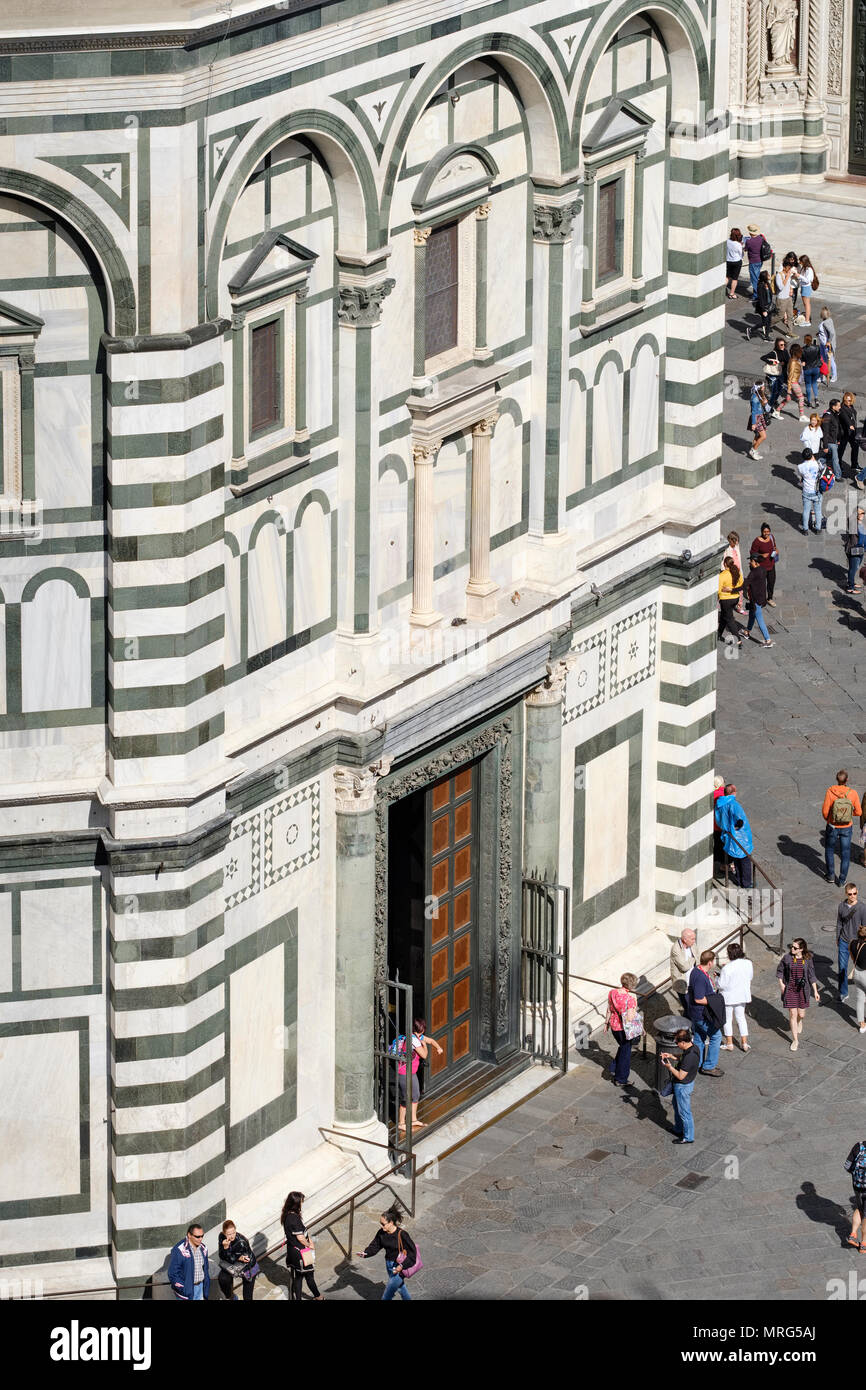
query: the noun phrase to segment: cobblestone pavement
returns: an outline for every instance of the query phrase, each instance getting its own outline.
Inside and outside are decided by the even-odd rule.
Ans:
[[[799,491],[793,483],[801,427],[792,417],[773,423],[762,463],[745,458],[745,401],[734,395],[725,406],[724,485],[737,504],[722,525],[739,530],[746,548],[766,515],[771,521],[782,554],[771,626],[775,649],[747,645],[738,660],[719,661],[718,769],[736,782],[755,831],[755,853],[784,891],[785,937],[803,934],[815,948],[823,1003],[809,1009],[801,1050],[790,1052],[774,974],[778,957],[754,937],[749,952],[757,966],[751,1017],[753,1051],[721,1054],[722,1079],[699,1078],[693,1099],[698,1136],[692,1148],[671,1147],[669,1107],[650,1090],[652,1061],[637,1061],[631,1090],[618,1091],[602,1077],[610,1044],[594,1042],[576,1069],[440,1163],[436,1178],[420,1178],[417,1216],[407,1225],[419,1241],[426,1267],[410,1286],[414,1299],[825,1299],[829,1278],[866,1277],[866,1258],[842,1247],[848,1224],[850,1184],[841,1162],[865,1127],[866,1041],[831,987],[831,926],[841,892],[821,877],[820,805],[838,766],[847,765],[860,792],[866,789],[866,734],[862,698],[866,621],[862,600],[844,596],[841,539],[799,535]],[[319,1237],[320,1282],[327,1297],[381,1298],[385,1262],[346,1261],[336,1241],[346,1239],[346,1222]],[[838,304],[840,383],[866,394],[866,309]],[[728,304],[727,370],[747,385],[764,347],[743,340],[744,303]],[[372,1238],[383,1200],[375,1200],[357,1220],[355,1246]],[[857,863],[851,873],[866,889],[864,869]],[[702,1238],[698,1247],[692,1221],[699,1212]]]

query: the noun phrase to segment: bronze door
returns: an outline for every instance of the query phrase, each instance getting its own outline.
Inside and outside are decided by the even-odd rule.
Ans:
[[[476,1056],[475,1006],[477,970],[476,912],[477,898],[477,767],[469,766],[433,785],[427,792],[426,824],[429,910],[426,915],[425,984],[428,1033],[444,1049],[441,1055],[430,1046],[428,1059],[429,1089],[433,1090]]]
[[[854,0],[851,57],[850,113],[848,172],[855,175],[866,175],[866,0]]]

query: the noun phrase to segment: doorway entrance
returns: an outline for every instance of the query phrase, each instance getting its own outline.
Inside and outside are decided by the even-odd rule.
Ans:
[[[477,997],[478,969],[478,767],[470,764],[392,804],[389,812],[388,931],[388,969],[390,978],[412,986],[415,1014],[426,1018],[428,1035],[442,1050],[431,1047],[421,1086],[430,1098],[448,1087],[478,1058]]]
[[[853,18],[851,60],[849,145],[848,172],[855,175],[866,175],[866,0],[855,0],[853,7]]]

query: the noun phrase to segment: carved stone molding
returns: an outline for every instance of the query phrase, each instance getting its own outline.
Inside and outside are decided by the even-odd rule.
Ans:
[[[827,93],[831,96],[840,96],[842,92],[842,81],[844,38],[844,23],[845,9],[844,0],[829,0],[828,11],[828,44],[826,64],[827,78]]]
[[[491,209],[491,203],[487,202],[478,205],[475,211],[476,217],[479,220],[487,220]]]
[[[557,205],[536,202],[533,206],[533,239],[549,243],[566,242],[571,236],[573,223],[582,206],[582,199],[576,199],[568,203]]]
[[[471,432],[473,436],[492,435],[496,423],[498,419],[498,409],[494,408],[472,426]]]
[[[369,285],[339,285],[338,321],[343,324],[353,327],[370,327],[379,324],[383,300],[392,292],[396,282],[392,277]]]
[[[762,80],[759,85],[759,89],[761,101],[771,100],[776,103],[783,103],[787,102],[794,105],[799,105],[801,101],[805,84],[802,78],[795,76],[785,79],[771,80],[773,79]]]
[[[439,755],[433,756],[384,787],[376,798],[375,929],[375,977],[378,984],[387,978],[388,899],[388,813],[393,803],[449,774],[455,769],[500,747],[498,798],[498,883],[496,889],[495,1025],[500,1036],[508,1027],[511,971],[518,968],[518,962],[512,959],[512,884],[513,852],[511,830],[513,760],[512,756],[513,720],[506,716],[496,724]],[[494,1022],[489,991],[482,991],[481,1028],[491,1037]]]
[[[416,466],[435,461],[435,456],[441,447],[442,440],[419,441],[413,440],[411,448],[413,463]]]
[[[526,696],[526,704],[535,707],[551,706],[560,702],[564,693],[569,667],[574,664],[573,660],[564,659],[553,662],[548,662],[546,666],[546,675],[543,681]]]
[[[420,247],[425,245],[431,234],[433,228],[419,228],[417,227],[413,229],[413,242],[416,247]]]
[[[376,790],[379,780],[386,775],[390,768],[391,758],[382,758],[365,768],[351,768],[340,766],[334,768],[335,805],[338,814],[359,814],[373,810],[376,802]]]

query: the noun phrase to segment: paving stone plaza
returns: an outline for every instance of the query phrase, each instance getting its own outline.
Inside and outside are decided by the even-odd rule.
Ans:
[[[542,1299],[826,1300],[841,1281],[866,1274],[866,1260],[842,1246],[850,1223],[850,1182],[841,1164],[863,1126],[866,1038],[859,1037],[850,1006],[839,1004],[830,931],[841,892],[823,879],[819,813],[826,788],[844,764],[860,793],[866,788],[866,752],[860,689],[866,619],[862,598],[846,597],[840,535],[800,535],[799,489],[794,480],[801,427],[790,411],[772,425],[760,464],[746,459],[745,403],[729,379],[749,385],[764,347],[744,341],[743,326],[752,320],[746,301],[727,305],[724,484],[736,504],[726,519],[746,548],[765,517],[772,523],[781,556],[770,630],[774,649],[746,644],[738,660],[719,660],[716,769],[735,782],[755,833],[755,858],[783,890],[785,941],[802,934],[815,952],[822,1004],[808,1010],[800,1051],[793,1055],[775,976],[778,954],[752,935],[746,948],[756,967],[750,1018],[752,1052],[721,1053],[722,1079],[699,1078],[693,1098],[697,1140],[692,1148],[671,1147],[670,1106],[653,1093],[655,1058],[636,1059],[630,1090],[618,1091],[604,1078],[611,1042],[596,1035],[575,1069],[440,1163],[435,1178],[419,1178],[417,1216],[406,1224],[422,1247],[425,1269],[412,1286],[413,1299]],[[328,1298],[381,1298],[383,1266],[343,1258],[346,1222],[319,1236],[320,1285]],[[866,310],[840,302],[831,304],[839,336],[839,388],[858,390],[866,376]],[[712,1243],[712,1259],[675,1235],[690,1207]],[[377,1198],[356,1219],[356,1248],[372,1237],[383,1202]],[[864,868],[854,861],[849,877],[863,885]],[[822,387],[823,401],[842,392]]]

